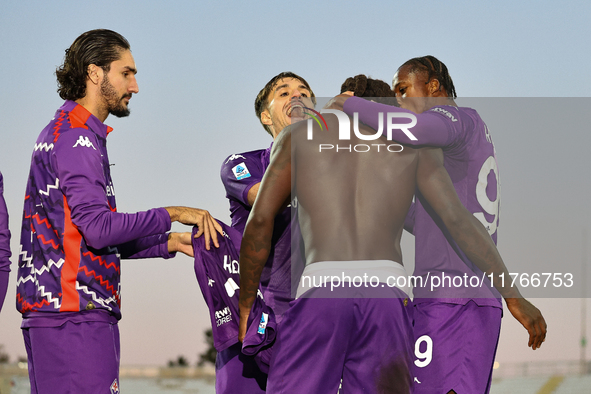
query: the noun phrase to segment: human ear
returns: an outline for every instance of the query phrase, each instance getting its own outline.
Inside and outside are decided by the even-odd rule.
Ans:
[[[261,113],[261,120],[262,124],[268,126],[272,126],[273,124],[270,114],[268,110],[266,110]]]
[[[98,85],[103,75],[103,69],[94,64],[90,64],[88,67],[87,72],[87,76],[88,78],[93,84]]]

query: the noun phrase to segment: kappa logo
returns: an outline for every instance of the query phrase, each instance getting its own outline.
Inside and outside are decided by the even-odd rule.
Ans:
[[[238,154],[232,154],[225,163],[226,164],[230,161],[232,161],[239,158],[245,159],[246,158],[242,155]]]
[[[213,285],[215,282],[214,280],[208,277],[208,285],[209,287],[213,287]]]
[[[96,149],[88,137],[79,136],[78,140],[77,141],[73,147],[81,146],[86,147],[92,147],[95,151]]]
[[[251,176],[251,175],[247,167],[244,162],[243,162],[232,168],[232,170],[237,180],[239,180],[247,178]]]
[[[111,385],[110,388],[110,390],[111,394],[119,394],[120,392],[119,388],[118,381],[116,378]]]

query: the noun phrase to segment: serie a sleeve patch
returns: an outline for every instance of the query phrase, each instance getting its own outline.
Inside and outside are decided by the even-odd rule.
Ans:
[[[237,180],[245,179],[246,178],[251,177],[251,175],[245,163],[243,162],[239,164],[232,168],[233,173]]]

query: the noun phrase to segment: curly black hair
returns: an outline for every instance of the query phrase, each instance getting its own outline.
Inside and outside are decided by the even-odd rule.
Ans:
[[[369,78],[362,74],[356,76],[347,78],[341,87],[341,93],[348,91],[354,92],[354,95],[358,97],[372,98],[376,101],[386,104],[398,106],[398,103],[395,97],[395,93],[385,81]]]

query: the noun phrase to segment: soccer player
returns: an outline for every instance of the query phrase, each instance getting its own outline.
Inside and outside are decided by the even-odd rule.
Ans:
[[[253,204],[256,199],[262,178],[269,164],[272,142],[269,148],[231,155],[224,160],[221,170],[221,177],[230,205],[232,226],[242,234]],[[292,298],[291,290],[291,233],[299,229],[290,229],[292,210],[288,207],[277,213],[275,220],[275,228],[273,236],[273,249],[265,265],[261,278],[261,284],[266,305],[272,308],[279,323]],[[255,100],[255,113],[268,134],[275,140],[280,131],[291,123],[291,112],[279,106],[284,104],[284,98],[309,98],[315,101],[314,94],[308,83],[301,77],[291,72],[282,72],[271,79],[259,93]],[[251,358],[244,357],[241,353],[241,344],[238,343],[232,347],[219,353],[216,362],[216,393],[250,393],[263,392],[266,384],[266,374],[262,374]]]
[[[22,225],[17,286],[17,308],[23,314],[22,329],[27,352],[32,393],[119,393],[118,377],[120,345],[117,323],[121,317],[120,304],[120,258],[173,257],[178,250],[192,256],[191,233],[166,233],[174,221],[199,226],[199,235],[204,234],[208,245],[211,240],[217,245],[216,231],[222,230],[206,210],[183,207],[158,208],[136,213],[117,213],[106,145],[107,134],[113,130],[103,123],[110,114],[120,117],[129,115],[128,104],[134,93],[138,93],[135,64],[128,41],[116,32],[101,29],[89,31],[79,36],[66,52],[64,64],[56,70],[60,97],[66,100],[39,136],[34,149],[26,192]]]
[[[496,245],[500,198],[499,177],[494,146],[489,130],[476,111],[470,108],[457,107],[455,88],[446,66],[432,55],[411,59],[402,65],[394,77],[393,88],[399,100],[400,108],[374,103],[355,97],[340,97],[336,101],[349,116],[358,113],[360,121],[376,129],[381,121],[389,121],[382,115],[391,112],[416,114],[417,123],[411,130],[412,137],[400,129],[394,129],[392,138],[400,143],[418,146],[433,146],[443,148],[444,166],[462,203],[486,228]],[[490,388],[493,364],[500,331],[502,307],[498,292],[486,286],[476,288],[445,285],[432,289],[423,285],[414,288],[415,352],[417,356],[414,373],[417,393],[487,393]],[[431,204],[420,191],[407,221],[407,227],[415,236],[416,247],[415,262],[415,274],[424,278],[445,275],[449,277],[480,276],[487,269],[460,251],[442,220],[441,214],[435,212]],[[537,349],[545,338],[546,324],[540,312],[512,289],[498,288],[514,317],[523,324],[529,333],[528,346]],[[500,278],[496,276],[495,286],[500,285]]]
[[[1,312],[7,289],[9,280],[10,264],[10,258],[11,254],[10,247],[10,241],[9,220],[7,208],[3,195],[3,177],[0,172],[0,310]]]

